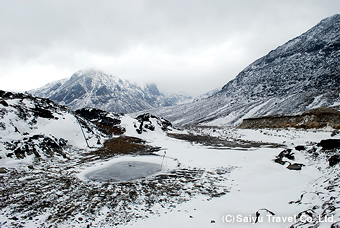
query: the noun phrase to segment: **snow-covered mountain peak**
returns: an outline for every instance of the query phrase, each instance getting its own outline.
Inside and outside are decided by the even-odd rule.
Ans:
[[[75,73],[67,80],[60,80],[58,81],[32,91],[30,92],[36,96],[49,98],[57,103],[65,105],[74,110],[88,107],[100,109],[107,111],[119,113],[127,113],[140,111],[157,107],[174,105],[192,98],[190,96],[174,95],[169,96],[160,92],[155,84],[148,84],[142,85],[107,74],[101,71],[91,69],[89,70],[80,70]]]
[[[88,69],[90,70],[81,70],[74,73],[69,80],[69,83],[84,83],[91,84],[94,86],[104,84],[112,86],[116,85],[120,83],[124,83],[124,81],[115,76],[107,74],[101,71],[92,69]]]

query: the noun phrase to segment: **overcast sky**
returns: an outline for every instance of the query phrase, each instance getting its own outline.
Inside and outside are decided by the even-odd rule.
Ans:
[[[138,83],[156,83],[162,92],[185,92],[191,95],[197,95],[222,86],[232,79],[245,67],[271,50],[306,31],[324,18],[340,12],[340,0],[183,0],[0,0],[0,89],[7,90],[24,91],[39,87],[49,82],[63,78],[68,78],[77,70],[92,68]]]

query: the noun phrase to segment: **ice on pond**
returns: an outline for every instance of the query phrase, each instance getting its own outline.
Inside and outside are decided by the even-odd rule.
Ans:
[[[89,179],[94,181],[105,182],[115,182],[135,180],[140,178],[149,176],[158,172],[161,171],[161,164],[152,163],[148,162],[134,161],[122,161],[113,164],[104,168],[93,171],[86,174],[85,177]]]

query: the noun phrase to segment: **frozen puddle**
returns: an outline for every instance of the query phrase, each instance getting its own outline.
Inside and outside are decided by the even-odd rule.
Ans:
[[[137,161],[123,161],[121,162],[115,163],[107,167],[87,173],[85,176],[87,178],[94,181],[105,182],[117,182],[134,180],[140,178],[149,176],[161,171],[161,164]]]
[[[97,163],[90,167],[85,168],[82,172],[78,174],[78,177],[85,180],[90,180],[100,182],[121,182],[135,180],[141,178],[148,177],[175,169],[178,165],[178,161],[172,158],[160,156],[122,156],[103,163]]]

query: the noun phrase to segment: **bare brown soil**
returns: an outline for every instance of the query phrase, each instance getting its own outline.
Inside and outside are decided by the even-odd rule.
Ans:
[[[158,151],[162,148],[158,147],[154,147],[146,144],[146,141],[139,138],[126,136],[118,136],[120,137],[110,139],[106,141],[103,146],[97,150],[91,151],[84,154],[83,162],[87,161],[85,162],[101,159],[108,159],[114,157],[118,155],[130,154],[141,155],[154,154],[152,153]]]
[[[245,129],[275,128],[295,128],[306,129],[323,128],[329,126],[335,129],[340,129],[340,112],[336,110],[329,108],[319,108],[317,109],[310,110],[300,115],[292,116],[267,116],[263,117],[255,118],[244,119],[242,123],[238,128]]]

